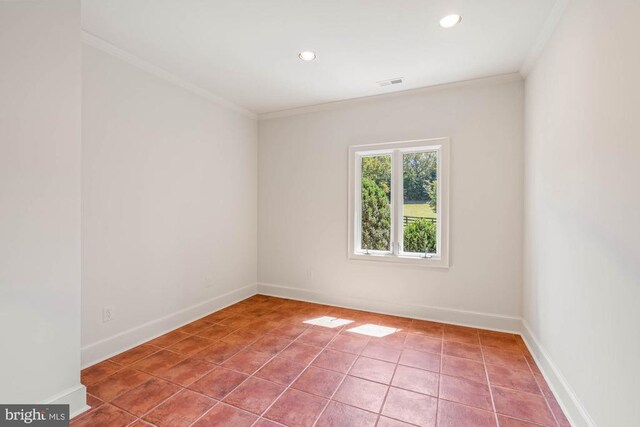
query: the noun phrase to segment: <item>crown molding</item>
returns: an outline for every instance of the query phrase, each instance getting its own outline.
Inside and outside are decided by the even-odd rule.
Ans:
[[[374,101],[401,97],[453,89],[462,87],[480,85],[491,85],[500,84],[518,81],[523,81],[523,77],[517,72],[512,73],[480,78],[436,85],[382,94],[349,99],[301,107],[266,113],[258,114],[258,121],[267,120],[292,116],[322,111],[332,110],[342,108],[353,105]]]
[[[96,48],[160,78],[187,91],[206,99],[214,104],[253,119],[257,119],[258,115],[232,102],[201,87],[179,77],[174,74],[112,44],[107,41],[82,29],[82,42],[86,45]]]
[[[522,76],[526,78],[532,69],[549,41],[560,21],[569,2],[569,0],[557,0],[545,21],[545,22],[536,40],[529,51],[519,71]]]

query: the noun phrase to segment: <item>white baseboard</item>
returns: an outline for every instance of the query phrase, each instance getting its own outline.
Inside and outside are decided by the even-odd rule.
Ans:
[[[572,426],[577,427],[596,427],[596,424],[578,398],[572,388],[542,346],[529,327],[526,321],[522,319],[522,331],[521,335],[534,359],[562,409]]]
[[[70,408],[70,418],[73,418],[91,408],[86,403],[86,387],[81,384],[78,385],[46,400],[46,404],[68,404]]]
[[[521,327],[521,319],[516,317],[438,307],[434,307],[412,304],[407,304],[335,295],[303,289],[264,283],[258,283],[258,293],[266,295],[331,305],[342,307],[369,311],[379,313],[447,323],[493,330],[520,333]]]
[[[81,364],[83,368],[94,364],[134,347],[213,312],[219,310],[256,294],[257,290],[257,284],[251,284],[176,312],[122,332],[110,337],[82,347],[81,352]]]

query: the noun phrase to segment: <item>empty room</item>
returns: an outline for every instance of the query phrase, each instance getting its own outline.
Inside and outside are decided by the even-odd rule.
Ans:
[[[202,426],[258,427],[640,427],[640,48],[640,1],[627,0],[0,0],[0,426],[174,427]]]

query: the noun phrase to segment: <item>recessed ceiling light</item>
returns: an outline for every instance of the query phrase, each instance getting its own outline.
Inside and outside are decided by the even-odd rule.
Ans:
[[[451,14],[444,17],[440,20],[440,26],[444,28],[451,28],[458,24],[462,19],[463,18],[459,15],[455,14]]]
[[[311,61],[315,59],[316,58],[316,54],[314,52],[310,51],[303,51],[298,54],[299,58],[304,61]]]

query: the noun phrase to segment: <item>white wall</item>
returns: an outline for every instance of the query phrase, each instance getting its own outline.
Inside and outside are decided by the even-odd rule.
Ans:
[[[88,364],[197,316],[217,308],[221,295],[232,292],[229,304],[243,287],[250,286],[247,292],[255,293],[257,245],[257,121],[215,104],[91,46],[83,45],[82,189],[83,253],[82,332],[83,364]],[[115,320],[103,324],[102,311],[104,306],[114,306]]]
[[[76,0],[60,0],[55,2],[41,1],[0,2],[0,340],[0,403],[35,403],[56,401],[71,404],[72,413],[84,408],[85,392],[79,378],[80,358],[80,28],[80,3]]]
[[[360,307],[457,322],[478,323],[488,327],[507,328],[517,327],[519,320],[503,319],[498,316],[519,317],[521,312],[523,128],[523,82],[518,77],[509,76],[392,96],[342,103],[329,110],[259,121],[259,260],[258,274],[261,291],[338,303],[349,303]],[[352,145],[428,138],[451,136],[451,230],[451,267],[447,270],[432,269],[347,260],[348,147]],[[456,312],[451,309],[487,313],[498,317]]]
[[[526,82],[526,132],[524,316],[527,326],[577,399],[572,403],[568,395],[564,396],[576,424],[624,427],[636,426],[640,417],[638,398],[640,347],[640,222],[637,217],[640,210],[640,167],[640,130],[638,126],[640,90],[640,56],[638,52],[640,3],[634,0],[585,0],[571,2],[554,34]],[[581,414],[576,402],[589,414]]]

